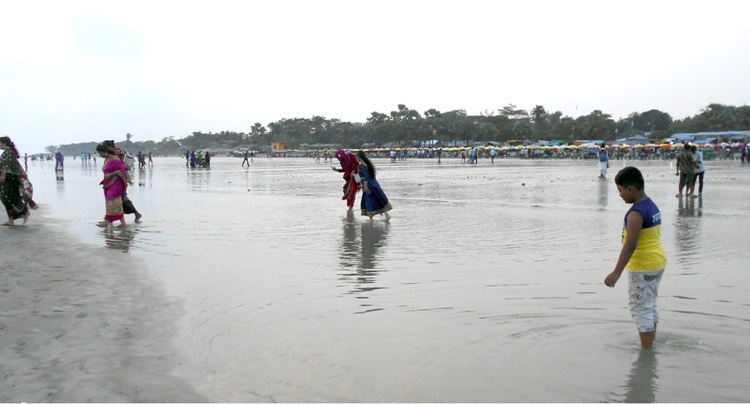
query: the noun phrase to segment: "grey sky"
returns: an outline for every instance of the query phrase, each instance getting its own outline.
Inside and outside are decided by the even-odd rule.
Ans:
[[[108,139],[123,140],[128,132],[137,140],[160,140],[171,135],[178,139],[197,131],[248,131],[256,121],[264,125],[283,118],[308,118],[315,115],[363,123],[374,111],[388,113],[400,104],[419,111],[464,109],[471,115],[512,104],[529,111],[536,105],[574,117],[599,109],[617,119],[632,113],[658,108],[678,120],[698,113],[711,102],[737,106],[750,103],[750,25],[746,23],[750,2],[742,1],[376,1],[132,1],[125,3],[90,1],[47,1],[25,2],[0,0],[0,134],[12,137],[21,152],[41,152],[46,146]]]

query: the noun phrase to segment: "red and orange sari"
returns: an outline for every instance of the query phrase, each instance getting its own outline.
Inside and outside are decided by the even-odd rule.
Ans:
[[[353,207],[355,202],[356,194],[361,187],[359,180],[359,162],[356,155],[340,148],[335,154],[335,157],[339,160],[341,167],[340,172],[343,172],[343,178],[345,182],[343,189],[344,195],[342,199],[347,200],[347,207]]]

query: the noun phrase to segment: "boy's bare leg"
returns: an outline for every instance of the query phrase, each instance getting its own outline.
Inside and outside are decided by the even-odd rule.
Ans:
[[[141,219],[142,216],[143,215],[137,212],[136,213],[135,222],[139,222],[140,218]]]
[[[651,332],[643,333],[639,332],[640,339],[642,348],[652,348],[655,337],[655,331]]]

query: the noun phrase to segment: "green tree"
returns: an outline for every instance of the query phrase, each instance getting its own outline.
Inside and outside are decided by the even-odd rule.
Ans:
[[[538,104],[531,112],[531,118],[534,123],[537,127],[540,127],[546,123],[547,117],[547,113],[544,107]]]
[[[528,111],[521,109],[517,109],[516,104],[510,104],[497,111],[503,116],[505,116],[512,120],[523,119],[528,118]]]
[[[482,139],[489,141],[496,140],[499,134],[499,130],[496,126],[489,122],[484,122],[479,125],[479,132]]]
[[[260,123],[255,123],[251,128],[248,140],[253,144],[258,145],[269,144],[271,141],[271,139],[266,128]]]
[[[599,110],[594,110],[591,114],[585,116],[581,123],[583,124],[583,132],[587,138],[591,139],[595,138],[610,139],[614,137],[615,122],[611,119],[611,115],[605,114]]]
[[[529,140],[533,132],[533,127],[531,123],[526,119],[517,120],[513,126],[513,133],[515,137],[520,139]]]

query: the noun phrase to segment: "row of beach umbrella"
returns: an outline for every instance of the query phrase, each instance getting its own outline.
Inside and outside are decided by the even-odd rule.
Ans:
[[[524,146],[520,145],[514,146],[478,146],[477,150],[492,150],[492,149],[509,151],[518,150],[557,150],[598,149],[602,146],[598,144],[583,144],[581,145],[530,145]],[[627,144],[620,144],[604,145],[608,149],[641,149],[645,148],[650,149],[658,148],[663,149],[680,149],[684,147],[683,143],[672,144],[664,143],[662,144],[649,143],[645,144],[637,144],[633,145]],[[388,152],[392,150],[401,151],[437,150],[450,151],[472,150],[474,148],[466,146],[464,147],[442,147],[430,148],[426,147],[422,148],[417,147],[397,148],[383,148],[363,149],[364,151],[383,152]],[[744,143],[729,143],[724,142],[715,144],[709,143],[700,144],[699,147],[708,148],[743,147]]]

